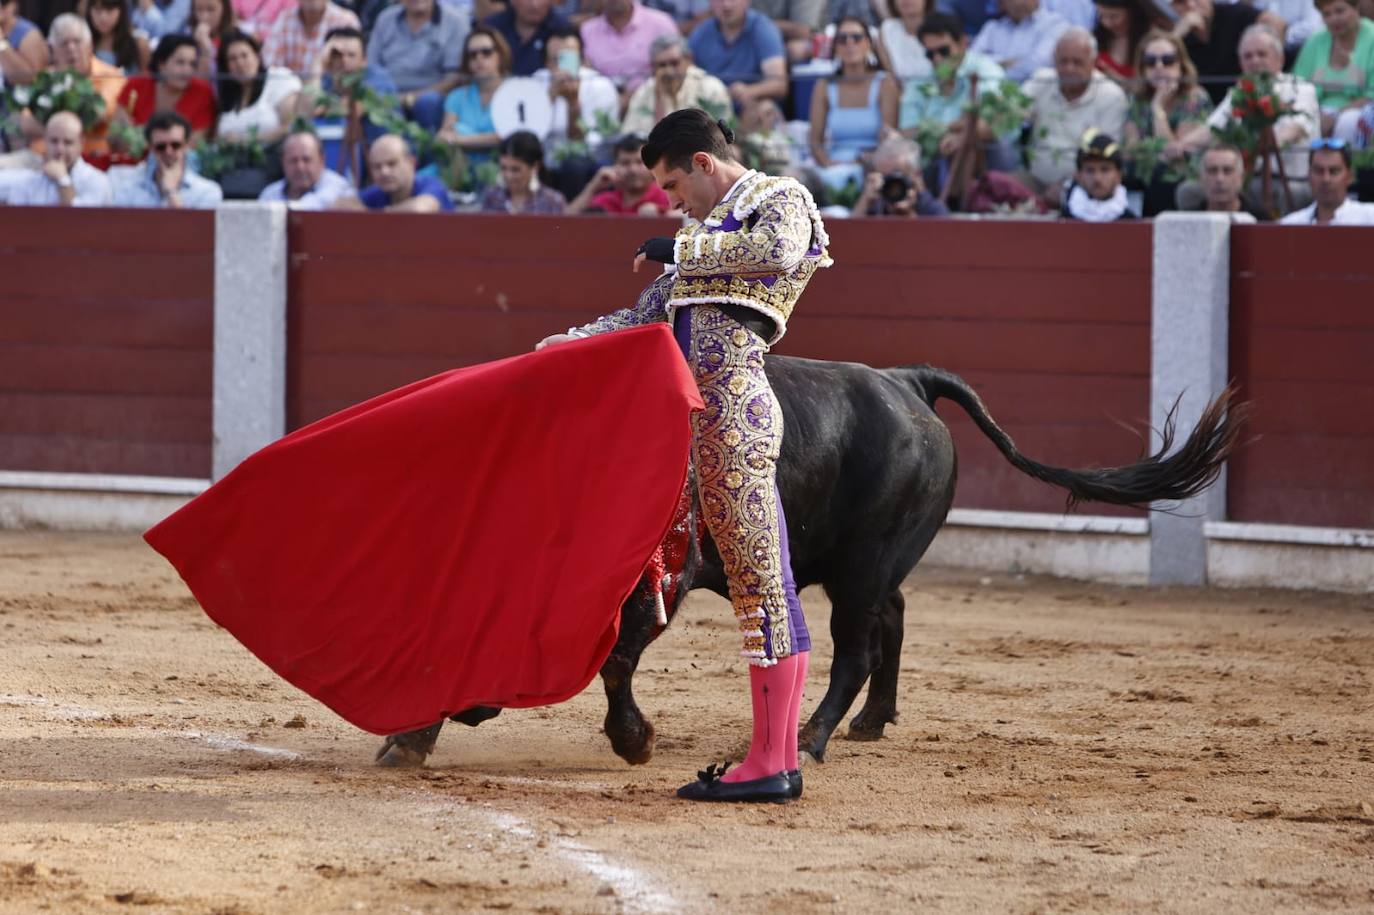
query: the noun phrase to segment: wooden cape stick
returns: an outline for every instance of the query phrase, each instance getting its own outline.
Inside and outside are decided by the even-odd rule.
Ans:
[[[357,150],[363,136],[362,121],[362,113],[360,103],[349,94],[345,130],[340,148],[337,169],[340,174],[350,177],[355,187],[360,187],[362,169],[358,167]]]
[[[1283,189],[1284,213],[1293,213],[1293,190],[1287,179],[1287,171],[1283,166],[1283,151],[1279,146],[1278,138],[1274,134],[1274,125],[1267,125],[1260,133],[1260,156],[1259,167],[1265,171],[1260,177],[1260,194],[1264,199],[1264,206],[1270,207],[1271,212],[1277,208],[1272,200],[1275,191],[1270,170],[1270,157],[1274,157],[1274,164],[1279,169],[1279,184]]]
[[[960,187],[960,209],[966,212],[971,196],[971,179],[977,150],[978,94],[977,96],[978,74],[970,74],[969,101],[969,109],[965,115],[965,133],[956,152],[940,196],[940,202],[947,204],[952,189],[957,180]]]

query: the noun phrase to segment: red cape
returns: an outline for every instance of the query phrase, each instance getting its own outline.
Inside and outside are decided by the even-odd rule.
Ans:
[[[280,675],[359,727],[382,735],[420,728],[474,705],[525,707],[560,702],[580,692],[596,674],[617,638],[620,609],[670,525],[686,477],[691,412],[703,408],[698,390],[666,324],[618,332],[439,375],[390,392],[304,427],[254,454],[206,492],[144,534],[146,541],[174,565],[207,613]]]

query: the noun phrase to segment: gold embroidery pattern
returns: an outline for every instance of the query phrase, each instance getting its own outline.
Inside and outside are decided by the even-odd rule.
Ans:
[[[694,461],[703,516],[717,546],[728,581],[731,601],[744,640],[741,655],[754,665],[767,666],[792,653],[783,578],[776,491],[776,466],[784,430],[781,409],[764,372],[764,345],[758,337],[715,308],[702,305],[691,309],[691,342],[689,363],[707,407],[695,416]]]
[[[668,307],[713,302],[733,302],[755,308],[773,320],[778,330],[770,345],[782,337],[796,303],[816,269],[831,264],[826,249],[828,240],[813,201],[804,187],[794,180],[759,175],[734,197],[719,204],[703,224],[685,227],[677,232],[675,250],[678,270]],[[807,254],[814,244],[820,249],[819,256]]]
[[[571,336],[583,337],[668,320],[668,304],[674,280],[673,274],[665,273],[652,281],[641,293],[634,307],[616,310],[587,324],[569,329]]]

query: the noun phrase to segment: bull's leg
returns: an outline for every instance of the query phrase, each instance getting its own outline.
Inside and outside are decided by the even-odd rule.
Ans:
[[[809,755],[818,762],[823,762],[829,739],[853,703],[879,659],[878,615],[874,606],[856,606],[832,598],[831,632],[834,645],[834,655],[827,692],[799,735],[799,751]]]
[[[632,691],[632,679],[638,659],[612,655],[600,669],[608,704],[608,709],[603,728],[616,754],[632,765],[646,764],[652,757],[656,734],[651,723],[644,717],[635,700]]]
[[[866,702],[860,712],[850,722],[848,738],[854,740],[877,740],[881,738],[886,724],[897,722],[896,699],[901,650],[904,630],[904,598],[900,591],[894,591],[882,604],[879,622],[880,656],[876,667],[871,674]]]
[[[632,765],[646,764],[652,757],[655,739],[654,728],[638,707],[632,692],[632,680],[643,651],[663,630],[657,623],[653,600],[646,586],[641,586],[624,605],[619,636],[615,645],[600,671],[608,702],[604,729],[615,753]]]
[[[433,751],[440,731],[444,722],[441,720],[430,727],[388,736],[376,753],[376,762],[379,766],[404,768],[421,766]]]
[[[388,736],[376,754],[376,764],[387,767],[416,767],[422,765],[433,751],[444,722],[441,721],[427,728]],[[501,708],[477,706],[451,716],[451,720],[473,727],[500,714]]]

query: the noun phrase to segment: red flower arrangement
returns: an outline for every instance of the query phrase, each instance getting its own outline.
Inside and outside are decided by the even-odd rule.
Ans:
[[[1293,112],[1292,105],[1284,101],[1276,90],[1276,78],[1272,73],[1258,73],[1242,77],[1231,91],[1232,115],[1235,119],[1258,133],[1264,128],[1272,126],[1279,119]]]
[[[1266,166],[1272,159],[1278,169],[1286,199],[1291,196],[1284,173],[1278,145],[1274,133],[1274,126],[1278,120],[1293,113],[1294,108],[1277,93],[1277,77],[1269,72],[1244,75],[1231,90],[1230,98],[1232,121],[1223,128],[1213,128],[1213,133],[1218,140],[1237,147],[1241,151],[1248,175],[1260,171],[1264,179],[1263,196],[1267,204],[1270,197],[1270,169]]]

